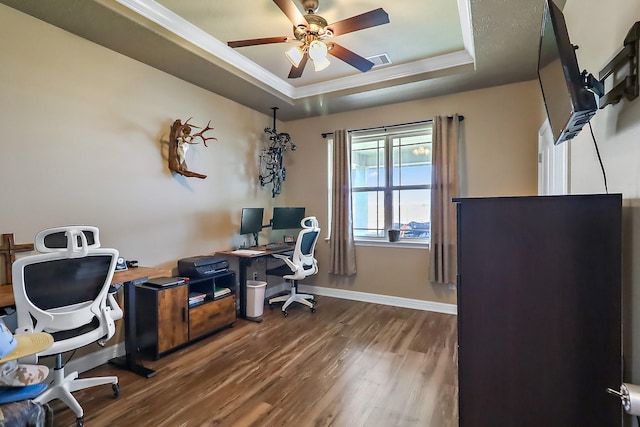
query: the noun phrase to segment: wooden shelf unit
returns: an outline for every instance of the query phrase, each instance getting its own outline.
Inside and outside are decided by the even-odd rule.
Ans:
[[[155,287],[145,284],[137,285],[136,290],[137,312],[136,310],[138,346],[141,352],[156,359],[174,350],[229,326],[233,325],[236,320],[236,275],[234,271],[227,271],[205,278],[192,278],[179,285],[163,287]],[[206,297],[202,303],[189,307],[189,293],[194,291],[206,293]],[[232,293],[215,299],[213,293],[215,287],[225,287],[231,289]]]

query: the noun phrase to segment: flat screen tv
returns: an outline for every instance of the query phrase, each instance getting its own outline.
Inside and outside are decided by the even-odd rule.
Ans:
[[[302,220],[305,216],[305,207],[273,207],[272,226],[272,230],[283,229],[295,229],[302,228],[301,223]]]
[[[538,74],[545,105],[555,144],[574,138],[596,113],[597,107],[594,93],[586,87],[585,78],[580,72],[576,58],[574,46],[571,44],[564,17],[560,9],[550,0],[545,0],[545,5],[541,31],[538,62]]]

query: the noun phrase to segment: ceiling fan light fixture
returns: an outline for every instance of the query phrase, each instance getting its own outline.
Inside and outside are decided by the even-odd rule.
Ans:
[[[301,46],[295,46],[285,52],[285,55],[292,65],[297,68],[302,60],[304,56],[304,52]]]
[[[313,62],[315,71],[319,71],[323,70],[329,66],[330,62],[327,58],[328,49],[327,45],[323,42],[318,40],[314,40],[309,44],[308,54]]]
[[[321,57],[313,61],[315,71],[319,71],[323,70],[329,66],[330,65],[330,61],[325,57]]]
[[[328,51],[327,45],[321,41],[315,40],[310,43],[308,52],[311,59],[315,61],[323,59],[326,59]]]
[[[293,38],[285,36],[269,37],[232,41],[227,43],[231,48],[297,41],[301,45],[289,49],[284,53],[292,65],[288,78],[293,79],[300,78],[309,59],[313,62],[316,71],[321,71],[330,65],[328,53],[362,72],[369,71],[375,63],[331,41],[333,37],[389,23],[389,14],[381,7],[352,17],[335,22],[329,26],[325,18],[316,14],[320,0],[272,0],[293,25]],[[301,13],[295,2],[300,3],[305,14]]]

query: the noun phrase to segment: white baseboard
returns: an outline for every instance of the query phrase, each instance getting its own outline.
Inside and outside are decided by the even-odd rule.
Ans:
[[[268,286],[265,292],[265,298],[269,298],[279,293],[288,291],[291,287],[285,282],[283,282],[277,285],[272,285]]]
[[[351,300],[373,303],[420,310],[448,314],[457,315],[457,305],[453,304],[443,303],[393,296],[330,288],[299,284],[300,292]],[[283,292],[288,290],[288,286],[285,282],[281,284],[267,288],[265,297],[268,298],[278,293]]]
[[[90,370],[103,364],[114,358],[124,356],[125,352],[124,343],[122,342],[114,345],[103,348],[79,358],[70,360],[65,366],[65,370],[69,372],[77,371],[80,373]]]

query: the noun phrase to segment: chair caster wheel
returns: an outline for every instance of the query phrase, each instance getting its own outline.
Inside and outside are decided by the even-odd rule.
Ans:
[[[114,398],[118,398],[120,394],[119,385],[117,384],[112,384],[112,387]]]
[[[283,311],[283,313],[282,311],[283,317],[287,317],[288,316],[288,312],[287,311]]]
[[[78,417],[80,418],[76,418],[76,427],[83,427],[84,425],[84,421],[83,417]]]
[[[272,303],[269,303],[268,306],[270,310],[273,310],[274,307]]]
[[[316,308],[315,307],[311,307],[310,309],[311,313],[315,313],[316,312]]]

